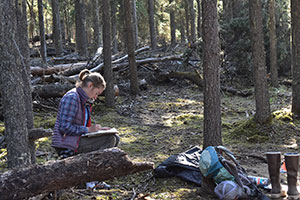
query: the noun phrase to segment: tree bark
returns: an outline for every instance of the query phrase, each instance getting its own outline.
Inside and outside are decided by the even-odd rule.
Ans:
[[[132,10],[131,8],[132,12],[132,22],[133,26],[134,36],[135,49],[137,48],[139,40],[138,42],[138,23],[136,11],[136,0],[131,0],[132,6],[131,5]]]
[[[270,46],[270,65],[271,81],[271,85],[274,87],[278,87],[278,78],[277,59],[277,46],[276,27],[275,8],[275,0],[269,0],[269,28]]]
[[[131,4],[132,6],[132,0],[124,0],[124,7],[127,11],[125,14],[126,21],[125,19],[127,38],[126,43],[128,55],[130,70],[130,90],[131,94],[135,95],[138,94],[139,90],[138,83],[137,71],[136,60],[134,51],[135,51],[134,31],[134,29],[132,20],[133,18],[131,14],[132,14],[132,9]]]
[[[111,24],[112,40],[112,50],[113,54],[117,54],[118,52],[118,46],[117,29],[117,18],[116,18],[118,2],[116,1],[111,1]]]
[[[221,123],[221,107],[220,84],[220,71],[219,73],[220,59],[219,34],[218,27],[217,0],[202,0],[203,28],[203,63],[204,85],[204,134],[203,147],[220,145],[222,144]]]
[[[300,15],[300,2],[296,0],[291,0],[291,14],[292,34],[292,71],[293,75],[292,96],[292,111],[295,115],[299,117],[300,115],[300,41],[299,37],[300,31],[300,23],[299,19]]]
[[[155,163],[149,162],[133,162],[130,160],[125,152],[117,148],[113,148],[100,151],[96,151],[71,157],[63,160],[53,162],[43,165],[36,165],[28,168],[5,172],[0,177],[0,195],[2,200],[25,199],[43,193],[68,188],[91,181],[102,181],[135,173],[141,171],[153,169]]]
[[[201,2],[200,0],[196,0],[197,4],[197,12],[198,10],[197,15],[197,34],[198,38],[201,38],[202,33],[201,32]]]
[[[186,27],[186,34],[188,41],[188,43],[191,43],[191,39],[190,28],[189,20],[190,22],[189,17],[190,19],[189,10],[189,3],[188,1],[190,0],[184,0],[184,7],[185,13],[185,17],[186,25],[185,23]]]
[[[154,10],[155,4],[155,0],[148,0],[148,11],[149,27],[150,31],[151,47],[152,49],[156,49],[157,45],[156,35],[155,28],[154,12],[155,8]]]
[[[21,166],[27,166],[31,164],[31,160],[30,151],[28,145],[28,132],[26,114],[26,109],[23,86],[24,88],[24,83],[21,76],[21,68],[26,69],[26,65],[18,44],[17,16],[16,15],[19,4],[15,1],[3,0],[0,4],[0,21],[1,25],[0,32],[0,89],[3,107],[3,111],[5,131],[8,144],[7,149],[7,163],[9,168],[13,168]]]
[[[111,25],[110,27],[111,21],[110,0],[103,0],[102,3],[103,25],[103,49],[104,61],[104,77],[106,81],[107,85],[107,88],[105,94],[105,102],[106,106],[110,107],[114,107],[115,105],[114,97],[113,84],[113,73],[112,69],[111,50]]]
[[[38,0],[38,5],[39,21],[40,38],[41,45],[40,46],[40,52],[42,59],[44,63],[47,63],[47,54],[45,34],[44,22],[43,9],[42,0]]]
[[[267,83],[267,79],[265,55],[264,47],[262,17],[262,7],[261,0],[249,0],[250,28],[251,39],[252,45],[252,60],[254,72],[255,86],[255,90],[256,112],[255,117],[258,123],[262,124],[267,122],[270,118],[271,114],[270,107],[268,87]]]
[[[99,18],[100,20],[100,14],[99,16],[100,9],[99,0],[92,0],[92,7],[93,17],[92,15],[93,21],[93,39],[94,37],[93,44],[93,52],[96,52],[99,47],[100,47],[101,43],[101,36],[100,27],[100,23]],[[106,11],[102,9],[102,12]],[[104,23],[106,22],[103,19]]]
[[[76,33],[76,47],[79,54],[79,55],[84,57],[87,56],[87,42],[86,23],[86,16],[85,1],[83,0],[75,0],[75,15]]]
[[[60,13],[59,4],[58,0],[51,0],[52,10],[52,15],[53,21],[52,19],[53,25],[53,38],[56,52],[56,56],[61,56],[63,53],[62,39],[62,35],[60,19]]]
[[[189,20],[190,18],[191,34],[191,40],[193,44],[196,40],[196,34],[195,19],[196,18],[195,15],[194,4],[194,0],[189,0],[189,12],[190,16]]]
[[[175,12],[173,7],[175,7],[172,4],[173,0],[169,0],[170,5],[171,3],[170,18],[170,22],[171,38],[171,46],[175,46],[176,42],[176,31],[175,20],[175,16],[174,12]]]
[[[23,59],[23,64],[19,66],[20,71],[23,83],[24,100],[25,104],[25,108],[27,127],[28,129],[32,129],[34,125],[33,118],[32,94],[31,89],[30,73],[29,52],[28,34],[27,25],[27,23],[26,0],[21,0],[22,3],[16,5],[17,15],[17,25],[18,29],[17,34],[17,39],[18,37],[17,43],[20,50],[20,54],[22,61]],[[29,142],[29,146],[31,157],[31,163],[35,163],[36,159],[35,158],[35,146],[34,142],[30,141]]]

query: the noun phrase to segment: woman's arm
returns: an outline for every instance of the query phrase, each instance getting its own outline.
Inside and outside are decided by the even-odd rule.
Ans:
[[[76,124],[75,125],[74,121],[76,114],[80,108],[80,105],[78,101],[78,97],[74,93],[70,93],[62,98],[61,102],[60,115],[60,125],[59,129],[62,134],[71,135],[77,135],[79,136],[83,134],[88,132],[88,128],[82,125]]]

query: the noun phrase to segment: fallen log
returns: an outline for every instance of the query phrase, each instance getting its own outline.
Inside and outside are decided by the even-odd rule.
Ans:
[[[28,139],[32,141],[34,141],[40,138],[45,137],[49,137],[51,136],[53,131],[52,130],[52,129],[35,128],[31,129],[30,129],[28,133]],[[1,136],[0,139],[0,148],[6,148],[7,144],[6,143],[6,138],[5,136]]]
[[[186,79],[194,83],[200,87],[202,88],[203,86],[203,80],[199,73],[197,72],[179,72],[175,71],[167,72],[162,72],[158,70],[157,70],[155,74],[156,80],[160,82],[168,81],[172,78],[182,79]],[[253,94],[252,92],[248,90],[240,91],[230,87],[221,86],[221,90],[236,95],[244,97],[250,96]]]
[[[87,64],[86,66],[78,67],[77,68],[72,70],[68,70],[62,73],[64,74],[62,75],[69,76],[77,78],[80,71],[86,68],[87,69],[91,70],[92,72],[99,71],[100,71],[104,65],[103,61],[102,63],[97,63],[97,61],[99,61],[98,57],[94,57],[92,62]],[[121,62],[129,57],[126,55],[116,60],[115,60],[118,54],[112,56],[112,61],[113,65],[115,63]],[[135,53],[135,54],[139,54],[141,52],[149,50],[151,48],[148,46],[146,46],[136,50]]]
[[[37,165],[27,168],[8,171],[0,175],[0,194],[1,200],[6,200],[23,199],[56,190],[66,189],[75,186],[91,181],[102,181],[112,179],[112,178],[124,176],[146,170],[152,170],[154,167],[154,163],[150,162],[135,162],[131,161],[125,152],[117,148],[113,148],[109,149],[96,151],[85,154],[80,154],[66,159],[53,162],[43,165]]]
[[[174,55],[162,57],[152,58],[148,58],[140,60],[136,60],[136,64],[139,65],[150,63],[155,63],[169,61],[180,61],[182,60],[182,56],[181,54],[179,55]],[[130,64],[127,62],[123,63],[121,63],[113,65],[113,70],[116,71],[124,67],[126,67]]]
[[[49,83],[51,84],[39,85],[34,85],[33,87],[33,91],[32,93],[33,97],[49,98],[56,97],[62,97],[66,92],[75,87],[74,84],[66,83],[61,84],[57,83]]]
[[[55,65],[52,67],[45,68],[34,66],[36,67],[30,67],[31,74],[34,76],[48,75],[61,72],[62,71],[72,68],[77,68],[82,66],[86,66],[87,62],[77,62],[79,63],[75,63],[63,64]]]

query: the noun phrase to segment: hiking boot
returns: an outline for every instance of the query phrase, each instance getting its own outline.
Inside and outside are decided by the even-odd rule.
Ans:
[[[267,158],[269,175],[271,183],[272,188],[270,198],[279,198],[283,196],[285,196],[284,191],[281,190],[280,177],[281,158],[281,152],[266,152],[266,156]]]
[[[287,153],[283,155],[285,156],[285,161],[287,172],[287,177],[288,189],[287,193],[288,195],[288,199],[293,199],[291,200],[298,199],[299,199],[299,193],[297,189],[297,178],[299,163],[299,156],[300,154],[296,153]]]

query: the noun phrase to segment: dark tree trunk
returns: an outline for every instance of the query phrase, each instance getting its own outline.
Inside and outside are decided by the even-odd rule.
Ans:
[[[157,45],[156,35],[155,28],[154,11],[155,0],[148,0],[148,9],[149,25],[150,33],[151,43],[151,47],[152,49],[156,49]]]
[[[136,11],[136,0],[131,0],[132,4],[132,15],[133,21],[132,19],[133,27],[134,35],[135,49],[138,45],[138,23]]]
[[[190,2],[189,1],[189,5],[190,21],[189,19],[191,26],[191,40],[193,44],[196,40],[196,34],[195,19],[196,18],[195,15],[194,4],[194,0],[189,0]]]
[[[186,25],[185,23],[186,27],[186,35],[189,43],[191,43],[190,27],[189,20],[190,22],[189,17],[190,19],[189,10],[189,3],[188,1],[190,0],[184,0],[184,7],[185,13],[186,19],[185,17]]]
[[[92,0],[92,7],[93,17],[92,15],[93,21],[93,47],[94,51],[92,52],[96,52],[99,47],[100,47],[101,43],[101,39],[100,24],[99,20],[100,18],[99,13],[100,11],[99,0]],[[102,9],[102,12],[106,11]],[[103,19],[104,23],[106,22]]]
[[[18,40],[17,38],[17,43],[20,50],[20,53],[24,62],[23,65],[20,65],[20,70],[23,83],[23,87],[25,106],[27,125],[28,130],[33,128],[34,125],[33,118],[32,97],[30,75],[29,50],[27,23],[26,1],[22,0],[22,4],[16,4],[17,15],[17,25],[18,29],[17,34]],[[35,145],[34,141],[30,140],[29,141],[29,146],[31,157],[31,163],[35,163]]]
[[[114,97],[113,84],[112,59],[111,61],[111,29],[110,25],[111,23],[110,0],[103,0],[102,3],[102,8],[103,28],[103,44],[104,64],[104,77],[106,81],[107,85],[106,91],[105,94],[105,102],[106,106],[110,107],[114,107],[115,105]]]
[[[133,17],[131,16],[132,12],[131,10],[132,10],[131,6],[132,4],[131,0],[124,0],[124,7],[127,12],[125,12],[125,16],[126,32],[127,38],[126,43],[128,55],[130,71],[130,88],[131,94],[135,95],[138,94],[139,90],[138,83],[137,71],[136,60],[134,52],[135,48],[134,35],[134,29],[132,21]]]
[[[120,0],[119,15],[120,21],[122,21],[118,24],[120,25],[119,30],[119,36],[121,39],[122,42],[123,40],[122,46],[122,50],[126,50],[127,48],[127,40],[126,42],[127,38],[126,25],[126,17],[125,6],[124,4],[125,0]]]
[[[61,29],[60,18],[60,13],[59,4],[58,0],[51,0],[52,6],[52,10],[53,34],[53,38],[56,52],[56,56],[62,56],[63,52],[62,39]]]
[[[197,2],[197,11],[198,9],[197,18],[197,34],[198,38],[201,38],[202,33],[201,32],[201,2],[200,0],[196,0]]]
[[[274,87],[278,87],[278,78],[277,59],[277,44],[276,29],[275,10],[275,0],[269,0],[269,26],[270,44],[270,63],[271,81],[271,85]]]
[[[176,42],[176,32],[175,17],[174,10],[173,6],[171,6],[170,15],[170,21],[171,37],[171,46],[175,46]],[[169,3],[172,4],[173,0],[169,0]]]
[[[0,192],[1,200],[26,199],[33,196],[44,193],[56,190],[64,189],[79,185],[89,181],[96,181],[94,180],[102,181],[135,173],[141,171],[153,169],[155,163],[147,162],[132,162],[128,157],[126,153],[117,148],[114,148],[101,151],[96,151],[71,157],[63,160],[53,162],[43,165],[36,165],[29,168],[20,169],[3,173],[0,177]]]
[[[292,95],[292,111],[295,115],[300,116],[300,81],[299,83],[300,77],[300,38],[299,40],[300,34],[300,23],[299,19],[300,15],[300,1],[296,0],[291,0],[291,12],[292,32],[292,70],[293,74]]]
[[[38,6],[39,18],[39,22],[40,38],[40,43],[41,41],[40,48],[40,52],[42,59],[44,63],[47,63],[46,46],[45,32],[44,23],[43,9],[42,0],[38,0]]]
[[[7,141],[7,163],[9,168],[13,168],[23,166],[27,166],[31,164],[31,160],[30,151],[28,145],[28,132],[26,116],[26,109],[24,93],[23,89],[24,85],[21,75],[22,69],[26,70],[26,65],[20,50],[24,48],[16,41],[18,36],[17,19],[16,13],[22,8],[22,12],[24,12],[23,7],[16,1],[3,0],[0,5],[0,21],[1,25],[0,34],[0,43],[2,46],[0,49],[0,88],[3,107],[3,112],[5,128],[5,132]]]
[[[202,0],[203,28],[203,64],[204,86],[204,135],[203,148],[211,145],[213,146],[222,144],[221,125],[221,108],[220,85],[220,75],[219,71],[220,61],[220,51],[218,34],[218,25],[217,4],[217,0]]]
[[[85,1],[83,0],[75,0],[75,15],[76,33],[76,47],[79,54],[79,55],[84,57],[87,56],[87,42],[86,23],[86,11],[85,6],[86,8]]]
[[[266,123],[270,118],[270,110],[269,93],[268,91],[266,67],[263,34],[262,27],[263,29],[262,20],[262,7],[261,0],[249,0],[250,27],[251,38],[252,46],[252,61],[254,72],[255,86],[255,90],[256,112],[255,117],[258,123]]]
[[[113,54],[117,54],[118,52],[118,46],[117,29],[117,18],[116,20],[117,8],[118,2],[116,1],[111,1],[111,24],[112,40],[112,50]]]

